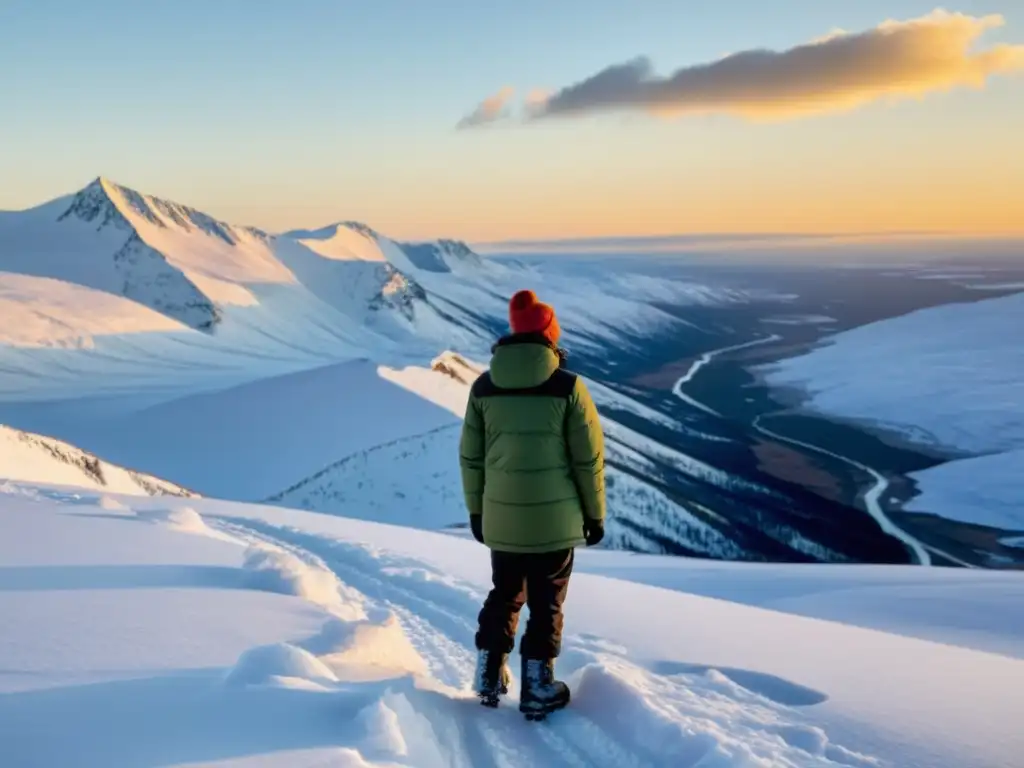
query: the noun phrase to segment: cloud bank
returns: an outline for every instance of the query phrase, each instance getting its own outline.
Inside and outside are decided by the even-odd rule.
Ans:
[[[753,50],[737,53],[713,62],[681,68],[666,77],[656,75],[650,61],[643,57],[611,66],[579,82],[556,91],[545,98],[529,99],[522,113],[530,122],[562,117],[579,117],[608,112],[638,111],[663,116],[722,113],[754,120],[780,120],[852,109],[874,101],[919,98],[929,93],[960,87],[983,88],[989,76],[1024,71],[1024,45],[1001,44],[978,50],[976,44],[985,31],[1005,25],[1001,15],[978,17],[938,10],[925,16],[905,21],[888,21],[861,33],[836,32],[784,51]],[[462,121],[472,120],[488,102]],[[506,112],[508,93],[498,112]]]

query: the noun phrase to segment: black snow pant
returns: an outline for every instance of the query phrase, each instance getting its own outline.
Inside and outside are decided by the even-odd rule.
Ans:
[[[562,605],[566,596],[574,560],[574,549],[569,549],[546,553],[514,553],[491,551],[492,587],[479,614],[479,628],[475,638],[476,648],[509,654],[514,648],[519,614],[525,603],[529,610],[526,629],[520,645],[520,655],[530,659],[554,659],[560,654],[563,625]]]

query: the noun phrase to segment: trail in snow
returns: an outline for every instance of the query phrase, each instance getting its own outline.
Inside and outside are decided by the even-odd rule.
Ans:
[[[646,768],[655,766],[746,765],[764,758],[779,766],[878,766],[878,761],[830,743],[816,727],[787,721],[784,708],[711,674],[706,680],[694,675],[658,674],[637,666],[623,656],[625,650],[594,637],[566,635],[561,663],[563,673],[574,690],[574,704],[543,724],[527,723],[517,711],[518,684],[515,677],[509,694],[497,711],[482,709],[468,690],[474,666],[473,634],[482,591],[420,562],[355,543],[248,518],[219,515],[206,519],[211,528],[263,551],[275,551],[323,576],[336,579],[336,589],[344,596],[340,622],[350,621],[353,601],[372,632],[382,616],[394,616],[401,638],[386,634],[384,654],[406,642],[424,662],[431,677],[414,685],[410,680],[393,682],[377,703],[383,719],[392,718],[408,753],[417,755],[418,764],[504,768],[522,765],[562,765],[583,768]],[[331,611],[330,591],[315,590],[323,606]],[[728,728],[714,721],[728,718]]]
[[[518,687],[497,711],[481,708],[470,693],[476,613],[490,583],[485,549],[464,538],[283,509],[202,499],[152,499],[13,484],[0,495],[0,605],[11,631],[0,634],[0,741],[11,764],[123,767],[145,765],[295,766],[336,765],[478,766],[500,768],[520,765],[827,768],[903,765],[1003,767],[1021,752],[1016,721],[1024,673],[1014,641],[1022,626],[1013,610],[1017,585],[982,578],[983,572],[888,569],[844,569],[843,603],[854,603],[853,612],[830,612],[821,596],[822,568],[737,566],[753,586],[739,590],[749,600],[769,584],[778,597],[813,599],[805,618],[791,614],[793,600],[776,600],[768,610],[679,593],[686,583],[718,582],[732,564],[629,556],[630,568],[654,586],[611,578],[605,567],[626,559],[613,552],[579,553],[589,566],[575,580],[558,674],[573,687],[573,705],[543,724],[527,723],[517,710]],[[899,633],[903,615],[938,643],[835,623],[865,610]],[[993,629],[1010,644],[1011,655],[978,652],[974,644],[993,612],[1001,615]],[[877,676],[897,671],[903,683],[879,699]],[[963,719],[963,702],[975,703],[978,717]]]
[[[345,587],[359,594],[361,599],[398,618],[402,631],[425,662],[443,697],[409,688],[400,691],[409,710],[400,720],[419,720],[429,727],[446,764],[503,768],[519,765],[616,766],[651,766],[633,755],[629,744],[619,743],[594,723],[575,713],[560,713],[558,731],[525,723],[514,710],[515,701],[504,700],[499,714],[481,711],[477,718],[468,718],[464,708],[480,707],[468,690],[476,657],[471,650],[474,627],[467,617],[479,602],[479,595],[463,593],[421,565],[388,558],[358,545],[329,540],[294,529],[236,518],[218,522],[215,526],[230,536],[286,552],[306,563],[330,570]],[[519,693],[514,680],[511,695]],[[460,610],[444,603],[454,603]]]
[[[780,340],[783,338],[775,333],[767,337],[721,348],[704,353],[692,364],[685,374],[675,382],[672,391],[675,396],[697,409],[714,416],[721,417],[721,414],[686,394],[684,390],[685,385],[691,382],[699,371],[716,357],[723,354]]]
[[[420,565],[371,551],[363,546],[247,519],[227,518],[214,524],[217,529],[233,537],[285,551],[301,561],[332,572],[346,588],[359,594],[364,602],[396,617],[409,641],[426,663],[430,673],[441,686],[440,692],[450,699],[447,705],[421,691],[402,691],[416,718],[425,719],[436,736],[450,765],[509,767],[517,765],[618,766],[648,766],[652,763],[638,758],[629,744],[622,744],[590,720],[575,712],[560,712],[558,730],[523,722],[511,697],[519,695],[516,679],[499,715],[481,709],[478,718],[468,718],[462,707],[480,707],[468,690],[474,669],[473,635],[476,627],[469,618],[475,614],[482,595],[467,591]]]

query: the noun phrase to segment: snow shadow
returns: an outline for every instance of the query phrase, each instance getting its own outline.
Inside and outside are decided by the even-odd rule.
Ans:
[[[224,389],[190,394],[131,413],[99,419],[72,435],[76,445],[112,463],[167,478],[204,496],[242,500],[264,499],[281,492],[340,459],[384,443],[456,422],[458,418],[450,411],[412,391],[379,376],[377,364],[361,358],[260,378]],[[48,433],[64,439],[61,431]]]
[[[350,745],[364,728],[355,718],[362,708],[381,695],[381,684],[367,684],[330,691],[273,687],[236,689],[222,684],[223,670],[196,670],[172,675],[0,694],[0,741],[6,765],[67,765],[68,756],[74,755],[75,764],[103,766],[107,768],[144,768],[184,763],[208,762],[289,750]]]
[[[0,566],[0,592],[114,589],[178,588],[243,588],[243,573],[237,568],[217,566],[139,564],[135,565],[71,565],[49,566]]]
[[[666,676],[683,675],[704,675],[715,671],[736,685],[781,705],[793,707],[814,706],[828,701],[828,695],[813,689],[767,673],[744,669],[703,665],[672,661],[658,661],[649,667],[653,673]]]

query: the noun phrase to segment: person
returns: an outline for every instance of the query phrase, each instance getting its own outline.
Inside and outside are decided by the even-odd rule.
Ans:
[[[521,290],[509,302],[510,333],[494,345],[490,369],[475,380],[469,396],[460,441],[461,479],[473,537],[490,548],[492,587],[480,611],[475,641],[478,655],[474,689],[484,705],[497,706],[501,695],[509,691],[508,657],[514,647],[519,614],[525,602],[530,612],[520,647],[522,665],[520,711],[537,720],[569,703],[570,693],[565,683],[555,678],[554,663],[561,650],[563,609],[577,546],[598,544],[605,534],[604,438],[597,411],[583,380],[564,368],[565,354],[558,346],[560,328],[553,307],[538,301],[533,291]]]

